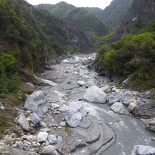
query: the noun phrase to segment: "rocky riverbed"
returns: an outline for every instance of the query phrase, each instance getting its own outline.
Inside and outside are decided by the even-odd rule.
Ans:
[[[9,129],[5,132],[6,135],[0,143],[0,154],[19,155],[35,155],[39,154],[46,155],[122,155],[155,155],[155,134],[153,131],[155,131],[155,103],[150,100],[150,92],[141,93],[134,91],[127,90],[117,86],[117,82],[111,82],[108,78],[99,76],[95,71],[89,70],[87,68],[95,58],[95,54],[88,54],[86,55],[75,55],[70,58],[62,60],[61,64],[52,65],[44,72],[40,78],[36,77],[34,78],[42,83],[34,93],[28,96],[23,109],[19,110],[19,116],[16,120],[17,124],[16,129],[16,133]],[[0,104],[1,109],[6,108],[1,105]],[[141,120],[134,117],[138,116]],[[27,83],[31,86],[34,84]],[[152,131],[149,131],[144,128],[146,128]]]

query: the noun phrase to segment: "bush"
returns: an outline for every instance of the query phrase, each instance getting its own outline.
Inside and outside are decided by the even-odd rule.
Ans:
[[[130,34],[123,37],[118,41],[108,46],[109,45],[101,46],[101,47],[98,52],[97,58],[96,60],[100,67],[109,71],[111,73],[108,75],[114,75],[122,77],[130,76],[128,75],[133,74],[133,80],[134,86],[137,82],[137,84],[142,86],[143,84],[143,89],[145,84],[147,85],[146,88],[150,88],[154,87],[154,85],[150,83],[155,83],[155,40],[154,42],[155,34],[152,32],[143,32],[145,33],[135,34],[136,35]]]
[[[3,53],[0,57],[0,94],[4,94],[2,96],[5,94],[8,94],[6,93],[11,92],[17,89],[20,84],[21,81],[20,78],[17,73],[14,72],[15,62],[16,62],[15,58],[11,55],[6,53]]]

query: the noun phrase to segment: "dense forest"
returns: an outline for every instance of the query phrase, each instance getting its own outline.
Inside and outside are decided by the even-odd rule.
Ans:
[[[99,70],[104,74],[108,75],[111,78],[115,76],[124,79],[129,76],[132,77],[130,81],[129,85],[135,89],[142,90],[146,90],[151,88],[155,88],[155,61],[154,63],[155,55],[155,2],[151,0],[146,1],[144,0],[134,0],[131,10],[127,14],[125,19],[121,25],[116,31],[115,34],[107,36],[102,39],[103,43],[99,49],[98,54],[96,61],[99,66]]]
[[[12,91],[12,88],[8,88],[11,86],[10,82],[15,83],[19,82],[15,82],[18,78],[17,74],[15,74],[18,68],[25,69],[30,72],[35,72],[42,71],[48,60],[57,56],[63,55],[69,53],[76,52],[74,51],[89,52],[92,48],[89,38],[81,31],[77,28],[75,28],[72,24],[64,22],[57,18],[47,11],[38,9],[29,4],[25,1],[21,0],[0,0],[0,23],[1,21],[0,28],[0,54],[1,52],[0,63],[1,76],[0,79],[0,92],[4,92],[4,90],[8,91]],[[77,38],[77,42],[73,42],[75,37]],[[4,84],[3,81],[7,81]]]

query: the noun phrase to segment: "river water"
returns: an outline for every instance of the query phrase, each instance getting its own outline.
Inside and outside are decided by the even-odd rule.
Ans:
[[[144,126],[140,120],[131,115],[119,115],[111,111],[109,106],[106,104],[97,104],[87,103],[86,106],[89,110],[90,114],[94,115],[100,119],[105,119],[107,124],[114,130],[116,137],[116,139],[114,143],[106,150],[101,154],[104,155],[131,155],[133,150],[136,145],[148,145],[154,147],[155,147],[155,142],[150,139],[155,136],[154,132],[147,131]],[[73,101],[80,100],[82,99],[85,92],[86,88],[85,86],[79,87],[77,84],[78,81],[83,81],[88,85],[95,85],[99,86],[108,85],[114,85],[114,83],[112,83],[105,77],[99,77],[95,71],[89,71],[87,68],[86,62],[91,58],[95,58],[95,54],[88,54],[86,55],[76,55],[70,58],[64,60],[59,64],[53,65],[54,69],[55,70],[46,71],[43,74],[43,78],[49,79],[58,84],[58,85],[53,88],[52,88],[65,94],[68,99]],[[42,87],[42,89],[50,92],[51,87],[47,86],[48,87]]]

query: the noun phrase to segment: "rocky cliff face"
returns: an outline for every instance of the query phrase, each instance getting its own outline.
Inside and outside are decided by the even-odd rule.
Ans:
[[[155,20],[155,1],[153,0],[134,0],[133,3],[132,7],[129,12],[126,16],[124,21],[122,23],[120,27],[116,32],[116,34],[112,40],[113,41],[115,41],[119,39],[123,36],[130,33],[135,33],[140,29],[142,28],[150,22],[154,20]]]

